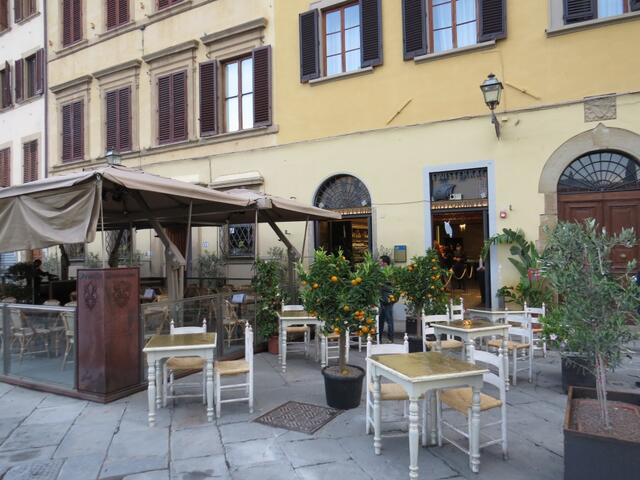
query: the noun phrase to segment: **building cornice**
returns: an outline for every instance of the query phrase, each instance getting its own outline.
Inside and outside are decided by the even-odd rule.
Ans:
[[[84,85],[88,85],[92,81],[93,77],[90,75],[85,75],[75,79],[56,85],[49,87],[52,93],[57,94],[69,89],[77,87]]]
[[[165,58],[166,57],[174,55],[191,50],[197,49],[199,44],[198,40],[190,40],[146,55],[141,58],[147,63],[152,63]]]
[[[136,68],[139,68],[142,62],[140,59],[135,59],[113,66],[103,69],[93,73],[93,78],[100,79],[107,76],[123,71]]]
[[[225,40],[257,30],[264,30],[266,27],[268,22],[266,18],[261,17],[230,28],[208,34],[204,36],[200,39],[204,45],[208,45]]]

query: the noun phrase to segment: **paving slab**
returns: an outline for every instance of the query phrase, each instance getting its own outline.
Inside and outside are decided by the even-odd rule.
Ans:
[[[35,461],[46,460],[51,458],[56,448],[55,446],[47,446],[49,447],[33,448],[0,452],[0,466],[12,466],[17,464],[35,462]]]
[[[372,477],[368,474],[358,465],[354,461],[350,460],[349,461],[337,462],[329,464],[323,464],[305,467],[296,469],[296,473],[301,480],[334,480],[337,478],[347,478],[350,480],[372,480]]]
[[[121,477],[133,474],[161,470],[168,468],[169,462],[167,456],[148,456],[144,457],[127,457],[107,458],[102,467],[99,477],[101,479],[109,479],[115,476],[114,480],[121,480]]]
[[[169,470],[156,470],[158,471],[153,471],[136,474],[128,475],[122,479],[125,480],[169,480]]]
[[[295,468],[324,463],[330,463],[349,460],[350,456],[345,450],[337,441],[328,439],[320,438],[322,439],[315,439],[296,441],[279,444],[292,465]]]
[[[120,430],[114,437],[109,448],[108,457],[113,458],[140,457],[152,457],[167,456],[169,451],[168,432],[168,428],[153,427],[155,428],[148,427],[144,430],[126,431]]]
[[[61,467],[62,467],[62,460],[49,460],[14,466],[4,475],[3,480],[56,480]]]
[[[226,445],[226,449],[227,459],[232,470],[259,464],[279,462],[286,463],[287,460],[282,450],[274,439],[262,439]]]
[[[107,452],[112,441],[116,430],[116,426],[111,424],[99,424],[95,425],[83,424],[75,424],[69,430],[60,444],[54,455],[55,458],[65,458],[77,456],[95,455],[99,455],[103,458],[107,456]]]
[[[225,452],[222,444],[217,426],[213,425],[207,425],[194,428],[175,431],[171,433],[171,456],[172,460],[179,460],[191,458],[222,454]]]
[[[230,477],[234,480],[254,480],[258,479],[263,480],[299,480],[299,478],[292,467],[288,465],[276,464],[266,464],[246,468],[242,468],[232,472]]]
[[[104,459],[104,455],[94,454],[90,455],[74,456],[65,460],[58,476],[58,480],[95,480],[98,476]]]
[[[70,427],[70,423],[57,423],[51,424],[22,425],[18,426],[4,442],[0,448],[0,451],[22,450],[47,446],[55,446],[59,444]]]
[[[126,405],[107,404],[108,405],[93,404],[89,404],[82,411],[77,418],[75,422],[76,425],[83,425],[112,424],[116,425],[120,422],[126,408]]]
[[[24,425],[39,425],[59,423],[72,423],[78,416],[85,407],[87,403],[71,403],[58,406],[46,407],[39,406],[24,420]]]
[[[225,444],[243,442],[251,440],[275,438],[286,432],[285,430],[272,427],[263,424],[252,422],[237,422],[239,423],[226,424],[219,427],[222,440]]]
[[[172,480],[203,480],[215,478],[219,479],[221,478],[225,479],[230,478],[229,473],[224,455],[213,455],[211,456],[173,461],[171,464],[171,476]]]

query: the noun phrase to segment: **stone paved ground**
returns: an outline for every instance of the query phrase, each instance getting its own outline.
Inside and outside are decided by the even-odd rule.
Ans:
[[[373,456],[372,437],[364,434],[364,407],[345,412],[312,436],[268,427],[247,421],[290,399],[324,405],[323,381],[317,364],[291,356],[286,380],[280,373],[275,356],[260,353],[255,361],[256,412],[250,416],[245,405],[224,405],[222,418],[213,424],[207,424],[203,407],[195,401],[180,402],[173,408],[160,410],[156,428],[147,427],[146,391],[104,406],[0,384],[0,477],[6,480],[27,479],[93,480],[98,479],[156,480],[253,479],[265,480],[368,479],[402,479],[408,477],[408,449],[406,435],[383,439],[383,456]],[[450,446],[420,450],[420,477],[430,479],[476,479],[480,480],[561,479],[563,471],[562,423],[566,399],[560,392],[559,357],[551,353],[547,359],[536,358],[534,384],[523,381],[508,393],[509,461],[503,461],[498,447],[491,447],[482,453],[480,475],[470,473],[466,456]],[[640,360],[637,355],[612,378],[614,386],[631,387],[640,379]],[[385,407],[385,414],[401,418],[401,406]],[[362,364],[362,356],[353,351],[352,362]]]

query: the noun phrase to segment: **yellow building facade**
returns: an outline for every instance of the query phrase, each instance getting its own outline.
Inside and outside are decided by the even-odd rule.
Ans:
[[[477,259],[483,239],[506,228],[522,228],[530,240],[542,239],[542,226],[563,219],[597,216],[604,225],[640,227],[640,173],[640,65],[633,50],[640,40],[640,3],[635,0],[598,0],[586,10],[566,10],[563,0],[536,2],[509,0],[386,0],[334,1],[286,0],[239,2],[222,0],[178,3],[170,15],[154,12],[154,2],[135,2],[134,24],[115,34],[100,32],[104,12],[88,10],[86,20],[90,34],[84,43],[59,50],[55,7],[48,20],[50,37],[49,73],[51,124],[50,147],[53,174],[104,161],[104,116],[101,97],[112,73],[108,67],[127,64],[137,71],[138,118],[134,122],[136,151],[122,156],[124,164],[216,187],[246,186],[344,212],[345,223],[310,225],[304,255],[308,258],[315,246],[347,248],[354,257],[361,248],[392,252],[399,263],[437,242],[463,245],[470,265]],[[175,54],[193,68],[193,105],[198,105],[197,64],[215,57],[204,41],[239,25],[261,25],[261,40],[246,44],[245,53],[261,45],[272,45],[272,116],[270,125],[202,138],[199,134],[197,112],[192,112],[190,136],[184,143],[155,144],[153,79],[165,69],[166,56]],[[86,158],[74,163],[55,161],[60,148],[60,106],[75,95],[86,95],[90,111]],[[507,249],[499,249],[489,260],[491,296],[502,285],[516,283],[517,274],[506,260]],[[499,139],[479,87],[491,72],[503,83],[502,97],[495,111],[500,130]],[[283,226],[294,245],[302,246],[305,225],[295,224]],[[279,243],[266,227],[260,230],[260,253]],[[194,247],[201,252],[208,234],[201,232]],[[220,54],[221,65],[235,55]],[[581,3],[568,0],[569,8]]]

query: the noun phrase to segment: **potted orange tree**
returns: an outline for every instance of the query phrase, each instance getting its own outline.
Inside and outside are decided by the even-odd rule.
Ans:
[[[346,356],[348,345],[348,336],[355,334],[363,336],[375,333],[375,308],[379,300],[381,288],[385,278],[381,268],[371,255],[367,253],[363,262],[352,267],[341,252],[332,254],[320,249],[315,251],[314,260],[307,271],[299,264],[299,276],[302,282],[301,297],[306,310],[324,321],[324,334],[339,334],[339,365],[325,367],[322,372],[325,380],[325,389],[328,405],[334,408],[347,409],[359,407],[362,391],[362,382],[365,372],[361,367],[346,364]]]

